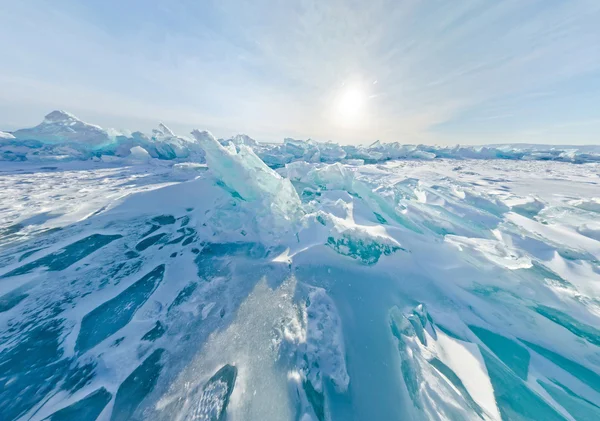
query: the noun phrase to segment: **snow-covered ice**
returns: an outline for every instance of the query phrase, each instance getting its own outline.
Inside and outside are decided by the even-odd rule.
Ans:
[[[0,420],[14,420],[592,420],[600,418],[600,161],[593,147],[570,154],[556,148],[544,155],[534,147],[444,148],[377,143],[361,148],[287,139],[281,144],[264,144],[242,135],[219,141],[207,132],[196,131],[189,137],[178,136],[161,123],[152,135],[121,134],[84,123],[67,113],[54,113],[35,129],[0,134],[0,251]]]

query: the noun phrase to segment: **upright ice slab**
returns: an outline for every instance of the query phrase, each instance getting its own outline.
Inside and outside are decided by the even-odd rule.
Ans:
[[[245,144],[222,146],[210,132],[194,130],[192,134],[205,151],[207,164],[210,170],[236,195],[246,202],[254,204],[257,217],[265,223],[264,229],[269,230],[271,225],[275,230],[287,228],[303,214],[301,203],[297,193],[289,180],[282,177],[276,172],[270,168]]]

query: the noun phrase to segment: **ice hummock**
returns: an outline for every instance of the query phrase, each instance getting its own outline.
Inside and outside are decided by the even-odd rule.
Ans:
[[[194,161],[200,161],[203,159],[204,151],[193,139],[175,135],[174,132],[163,123],[159,123],[158,128],[153,130],[151,140],[147,147],[151,155],[156,158],[165,159],[188,159]]]
[[[46,115],[43,121],[39,125],[29,129],[21,129],[12,133],[15,138],[24,141],[32,140],[52,144],[62,144],[75,143],[85,145],[91,147],[98,147],[112,142],[107,132],[98,126],[83,122],[73,115],[65,111],[56,110]]]
[[[139,156],[139,149],[143,149],[150,157],[161,160],[203,162],[203,151],[193,139],[177,135],[164,124],[160,122],[149,137],[140,131],[126,134],[113,129],[105,130],[98,126],[84,122],[68,112],[62,111],[53,111],[36,127],[18,130],[0,137],[0,159],[12,161],[53,161],[103,159],[107,161],[118,159],[128,159],[133,147]]]

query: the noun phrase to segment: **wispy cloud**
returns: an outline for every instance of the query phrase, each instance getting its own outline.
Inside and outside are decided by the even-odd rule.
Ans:
[[[600,105],[600,3],[594,0],[575,0],[571,2],[462,0],[457,2],[375,0],[369,3],[354,1],[190,1],[74,1],[49,2],[33,0],[0,4],[3,23],[0,27],[0,127],[34,124],[47,109],[64,108],[102,125],[149,129],[157,120],[164,120],[183,132],[194,126],[208,128],[223,136],[243,131],[260,139],[275,140],[285,136],[308,137],[358,143],[379,139],[390,141],[442,143],[484,143],[498,140],[564,142],[565,135],[556,136],[548,129],[543,136],[530,133],[559,124],[571,131],[570,142],[593,141],[589,125],[579,126],[575,122],[589,120],[590,105]],[[348,84],[360,84],[367,91],[364,124],[348,129],[336,126],[330,117],[336,94]]]

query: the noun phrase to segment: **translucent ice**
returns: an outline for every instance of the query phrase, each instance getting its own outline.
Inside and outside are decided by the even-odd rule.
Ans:
[[[193,135],[203,148],[206,155],[206,161],[211,171],[228,187],[244,201],[257,204],[256,209],[257,216],[276,228],[283,228],[298,219],[302,212],[300,200],[294,188],[290,182],[268,167],[245,143],[238,146],[239,150],[232,145],[223,147],[209,132],[202,132],[195,130]]]

